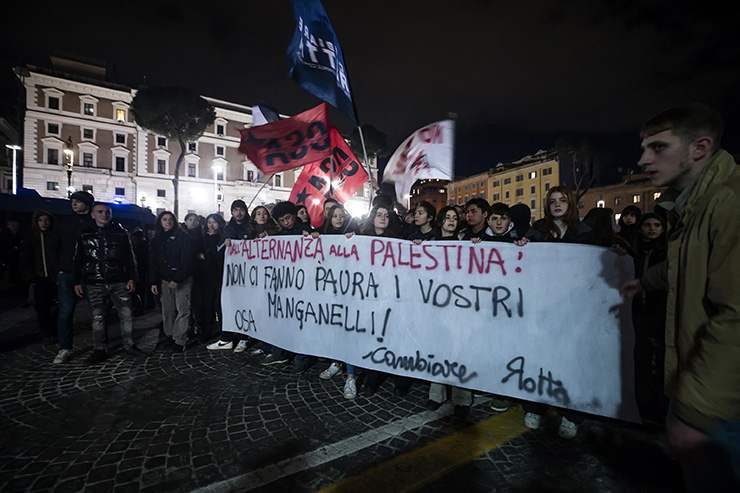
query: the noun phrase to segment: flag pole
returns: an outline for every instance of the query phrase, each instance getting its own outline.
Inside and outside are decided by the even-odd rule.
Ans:
[[[273,173],[269,175],[269,176],[264,182],[260,188],[254,196],[248,205],[247,208],[248,210],[252,205],[253,203],[256,199],[259,194],[265,187],[275,174],[276,173]]]

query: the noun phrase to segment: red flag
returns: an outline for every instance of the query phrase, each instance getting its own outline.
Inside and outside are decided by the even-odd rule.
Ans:
[[[245,154],[263,173],[268,174],[284,171],[298,167],[327,158],[332,154],[328,129],[327,108],[326,102],[315,107],[289,118],[262,125],[241,130],[241,140],[239,151]]]
[[[299,205],[305,205],[311,218],[311,226],[318,227],[323,223],[323,205],[325,198],[331,197],[343,204],[369,179],[366,171],[352,152],[344,139],[336,129],[332,127],[329,132],[331,144],[331,156],[322,160],[305,166],[293,187],[289,201]]]

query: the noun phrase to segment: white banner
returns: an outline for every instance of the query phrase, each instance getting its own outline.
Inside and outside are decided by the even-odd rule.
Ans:
[[[348,239],[343,236],[324,236],[317,239],[287,236],[235,242],[227,250],[223,281],[222,300],[224,330],[239,332],[297,353],[320,356],[375,370],[514,397],[632,421],[638,420],[633,389],[633,337],[630,303],[623,303],[617,288],[633,277],[631,260],[600,247],[562,244],[529,244],[522,248],[506,243],[425,242],[418,246],[408,241],[358,236]]]
[[[445,120],[433,123],[418,130],[406,139],[397,149],[391,157],[386,166],[383,177],[384,182],[394,182],[398,203],[406,204],[405,196],[409,193],[415,181],[422,179],[433,179],[452,180],[454,176],[453,166],[454,158],[454,120]]]

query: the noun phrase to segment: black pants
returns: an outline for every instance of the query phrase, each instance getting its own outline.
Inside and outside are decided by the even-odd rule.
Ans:
[[[55,337],[57,332],[56,323],[56,309],[57,287],[54,279],[48,278],[37,278],[33,283],[34,306],[37,315],[40,332],[46,337]]]
[[[639,411],[642,418],[663,423],[667,415],[669,403],[664,391],[664,366],[665,348],[661,341],[651,338],[638,336],[635,342],[634,353],[635,375],[635,392]]]
[[[222,323],[222,315],[220,299],[220,289],[208,291],[202,291],[200,297],[197,302],[197,317],[200,339],[204,342],[219,335],[222,340],[228,340],[237,341],[237,338],[232,339],[232,335],[239,336],[236,334],[227,332],[221,333]]]

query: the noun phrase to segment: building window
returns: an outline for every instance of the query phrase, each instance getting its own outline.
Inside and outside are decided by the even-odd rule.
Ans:
[[[188,152],[195,153],[197,153],[197,143],[195,142],[189,142],[188,145]]]
[[[126,110],[123,108],[116,108],[115,111],[115,117],[116,121],[121,122],[125,122],[126,120]]]
[[[508,191],[506,191],[504,196],[507,201],[510,197],[510,192]]]
[[[523,188],[519,188],[517,189],[516,190],[516,197],[520,197],[524,195],[524,190]]]
[[[543,169],[543,176],[546,176],[551,175],[552,171],[552,168],[550,167]]]
[[[83,128],[82,133],[82,139],[85,140],[94,140],[94,130],[90,128]]]
[[[524,177],[522,174],[520,174],[516,176],[516,181],[518,182],[523,181]]]
[[[216,148],[216,155],[219,156],[224,156],[225,154],[225,150],[224,146],[217,145]]]
[[[511,178],[505,178],[503,182],[505,186],[506,185],[507,185],[511,183]]]
[[[550,183],[545,183],[545,191],[549,191],[550,189]]]
[[[83,105],[83,113],[86,115],[90,116],[94,116],[95,114],[95,105],[92,103],[88,102],[84,102]]]
[[[49,96],[48,99],[48,108],[54,110],[59,110],[60,108],[60,101],[58,97],[53,96]]]
[[[224,173],[223,168],[219,171],[218,171],[216,179],[218,181],[223,181],[224,179]]]
[[[499,193],[494,193],[493,195],[493,199],[494,201],[498,201],[500,196]]]
[[[59,164],[59,150],[57,149],[53,149],[49,148],[48,150],[47,148],[47,163],[55,165]]]
[[[51,135],[60,136],[60,124],[56,123],[47,122],[47,135]]]
[[[115,143],[117,144],[126,145],[126,134],[120,133],[115,133]]]
[[[274,178],[274,186],[279,187],[283,186],[282,185],[282,176],[278,174],[276,174]]]
[[[537,176],[537,172],[535,171],[531,171],[529,174],[529,178],[531,179],[535,179]]]
[[[83,152],[82,155],[82,166],[87,167],[92,167],[93,165],[93,154],[88,152]]]
[[[253,179],[255,178],[253,170],[248,170],[247,173],[247,180],[248,182],[252,182],[256,181]]]
[[[655,201],[659,199],[661,195],[661,192],[654,192],[653,195],[653,200]]]
[[[188,163],[188,173],[187,173],[189,177],[196,177],[196,164],[191,162],[192,163]]]
[[[46,187],[47,191],[57,191],[59,190],[59,186],[58,182],[46,182]]]
[[[164,208],[157,208],[156,210],[156,214],[157,216],[162,213],[167,209]]]
[[[93,187],[94,186],[90,185],[83,184],[82,189],[82,191],[84,191],[92,194],[93,192]]]
[[[620,205],[621,201],[621,197],[618,196],[614,198],[614,205],[616,206]]]
[[[225,133],[225,126],[222,124],[217,124],[216,127],[216,134],[220,136],[223,136]]]
[[[160,174],[166,174],[166,161],[163,159],[158,159],[157,162],[157,173]]]
[[[491,186],[495,187],[498,187],[500,183],[499,182],[498,180],[494,181],[493,180],[493,185]]]
[[[120,172],[125,172],[126,170],[126,161],[125,157],[120,156],[116,156],[115,159],[115,171]]]
[[[640,194],[634,194],[632,198],[633,203],[639,203],[641,199]]]
[[[530,189],[531,190],[531,194],[535,194],[536,192],[536,186],[531,186]]]
[[[605,208],[605,201],[603,200],[598,200],[596,204],[596,207],[599,208]]]
[[[156,139],[156,143],[157,147],[167,147],[167,139],[166,137],[158,136]]]
[[[532,209],[536,209],[536,199],[532,199],[530,202],[530,208]]]
[[[123,187],[115,187],[115,195],[118,196],[125,196],[125,188]]]
[[[157,197],[166,197],[166,190],[162,189],[158,189],[157,192]]]

